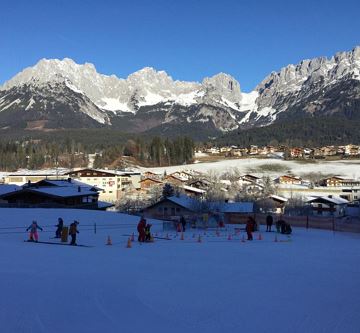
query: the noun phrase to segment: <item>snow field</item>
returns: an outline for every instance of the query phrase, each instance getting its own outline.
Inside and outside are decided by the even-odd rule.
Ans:
[[[359,332],[360,292],[359,283],[360,235],[294,228],[290,242],[287,236],[279,235],[278,242],[274,242],[275,233],[266,233],[261,225],[263,240],[257,240],[258,233],[254,234],[254,242],[241,242],[243,231],[236,235],[234,226],[230,226],[217,237],[215,230],[186,230],[183,241],[180,234],[169,231],[170,240],[155,239],[154,243],[140,244],[135,241],[130,249],[126,248],[127,236],[135,232],[139,218],[115,213],[74,210],[39,209],[0,209],[0,268],[1,278],[0,319],[2,323],[1,332],[139,332],[145,330],[151,332]],[[55,225],[60,215],[67,226],[74,218],[80,221],[78,243],[95,246],[88,248],[27,243],[22,242],[27,236],[20,227],[29,225],[32,219],[37,219],[40,226],[45,226],[39,240],[46,240],[55,233]],[[161,223],[152,220],[154,235],[166,236]],[[8,226],[19,226],[18,233],[9,234]],[[113,246],[105,246],[108,234],[112,237]],[[96,222],[97,233],[89,226]],[[202,243],[197,243],[198,235],[202,235]],[[227,240],[230,233],[233,240]]]

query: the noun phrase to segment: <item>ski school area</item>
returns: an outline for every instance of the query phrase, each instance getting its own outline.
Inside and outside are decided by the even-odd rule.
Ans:
[[[360,332],[360,234],[301,228],[294,228],[290,236],[265,231],[267,227],[260,225],[260,231],[253,234],[253,240],[249,242],[243,225],[227,225],[220,229],[200,229],[188,228],[182,233],[163,226],[163,221],[149,220],[154,241],[142,243],[137,242],[137,227],[140,217],[109,212],[63,209],[28,209],[0,208],[0,261],[1,287],[0,310],[1,332],[142,332],[276,332]],[[63,246],[60,239],[54,239],[59,216],[63,219],[65,227],[78,220],[77,246]],[[30,234],[26,230],[34,219],[43,230],[38,231],[39,243],[27,242]]]

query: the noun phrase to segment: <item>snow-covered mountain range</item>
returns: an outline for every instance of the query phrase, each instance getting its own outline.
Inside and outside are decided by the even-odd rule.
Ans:
[[[211,131],[227,131],[254,126],[264,126],[298,113],[310,115],[333,112],[341,112],[350,102],[359,101],[360,71],[360,46],[351,51],[338,53],[329,59],[323,57],[303,61],[297,65],[290,65],[270,74],[250,93],[241,93],[240,84],[232,76],[222,73],[205,79],[200,83],[173,80],[166,72],[147,67],[136,72],[123,79],[98,73],[93,64],[86,63],[81,66],[70,59],[42,59],[35,66],[27,68],[0,86],[0,128],[18,127],[32,129],[65,128],[112,127],[132,132],[142,132],[146,130],[190,126],[192,130],[205,128]],[[344,86],[348,87],[343,91]]]

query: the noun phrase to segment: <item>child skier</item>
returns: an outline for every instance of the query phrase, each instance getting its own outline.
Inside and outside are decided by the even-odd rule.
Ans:
[[[77,231],[77,226],[79,223],[79,222],[75,220],[74,222],[70,224],[69,235],[71,236],[71,240],[70,245],[77,245],[76,242],[76,237],[77,233],[79,233],[78,229]]]
[[[145,227],[145,241],[149,242],[152,241],[151,231],[150,230],[152,225],[151,224],[147,224]]]
[[[55,238],[61,238],[62,231],[63,227],[63,220],[62,218],[58,218],[58,224],[56,226],[57,228]]]
[[[38,234],[37,230],[40,229],[42,232],[43,230],[44,229],[40,227],[37,223],[37,221],[33,220],[31,225],[25,230],[28,231],[30,230],[29,239],[29,241],[33,241],[38,242]]]

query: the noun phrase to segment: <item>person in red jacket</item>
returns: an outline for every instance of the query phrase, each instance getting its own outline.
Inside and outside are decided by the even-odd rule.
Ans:
[[[249,240],[253,240],[252,231],[253,233],[254,227],[254,222],[252,218],[250,216],[247,221],[245,231],[246,229],[247,235],[247,239]]]
[[[146,220],[142,217],[139,222],[137,226],[137,230],[139,234],[138,239],[139,242],[144,242],[146,234],[145,235]]]

